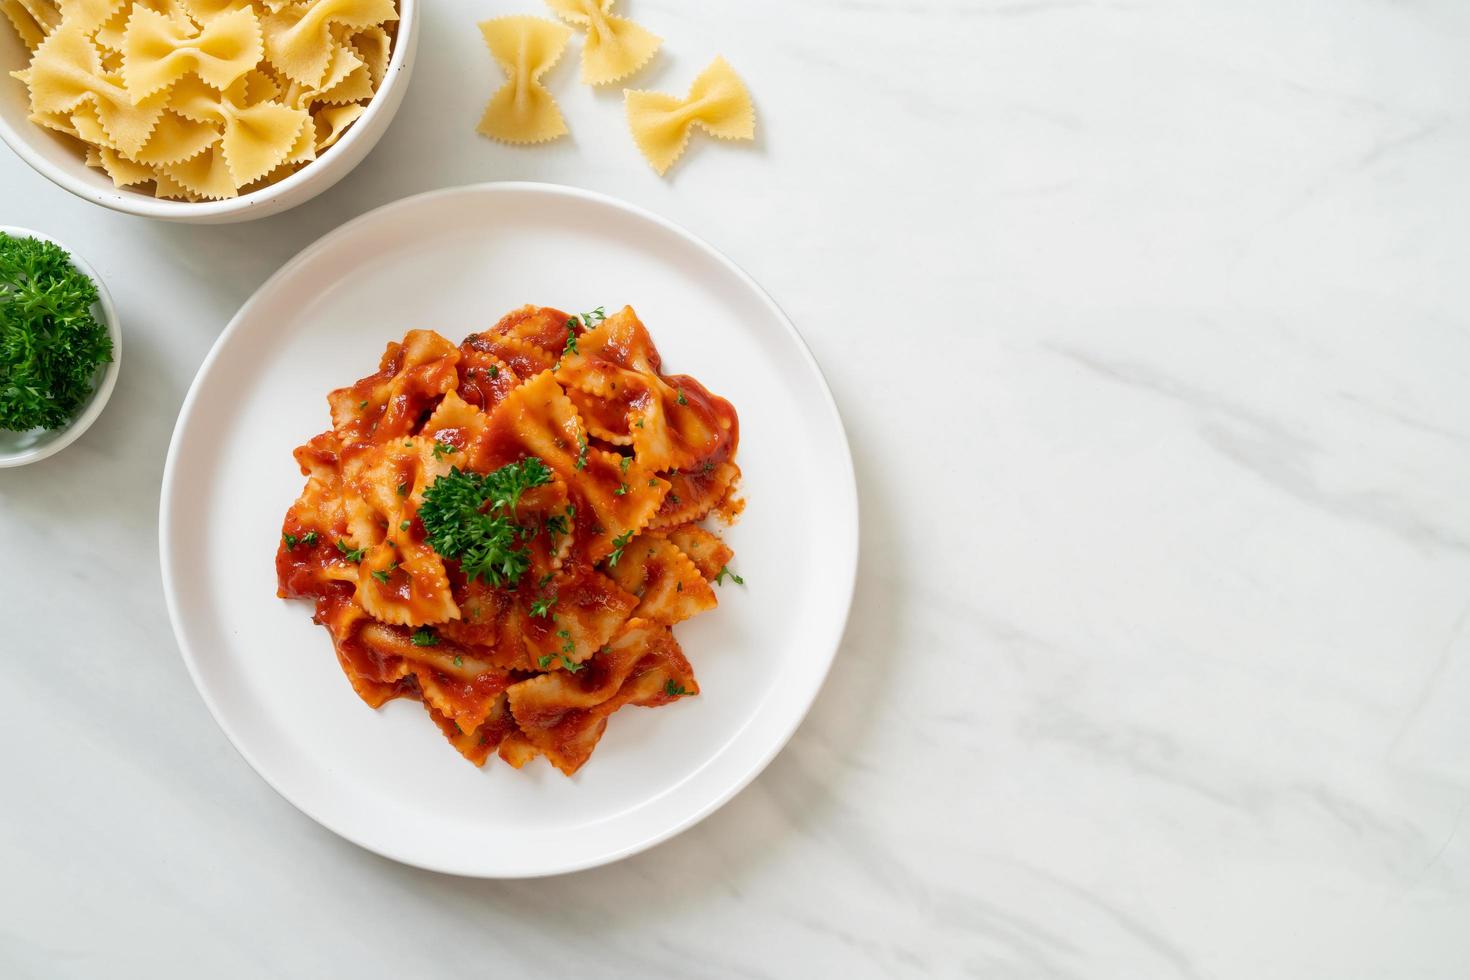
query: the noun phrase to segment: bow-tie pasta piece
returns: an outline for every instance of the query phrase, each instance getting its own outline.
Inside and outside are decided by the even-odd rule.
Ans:
[[[155,189],[154,194],[157,199],[176,200],[193,202],[201,200],[176,181],[165,172],[160,171],[155,174]]]
[[[315,150],[324,150],[336,143],[343,133],[365,110],[361,104],[329,105],[324,107],[314,115]]]
[[[124,45],[126,31],[134,9],[147,9],[166,16],[182,31],[193,31],[198,25],[182,5],[181,0],[125,0],[114,5],[111,14],[91,33],[96,44],[104,51],[121,52]]]
[[[629,20],[610,15],[614,0],[547,0],[547,4],[563,19],[587,30],[581,62],[581,82],[595,86],[613,83],[631,75],[647,64],[661,45],[661,38]]]
[[[213,165],[204,168],[197,160],[187,161],[182,170],[174,168],[169,171],[178,181],[202,196],[234,197],[240,187],[253,182],[282,163],[297,145],[305,126],[312,124],[307,111],[271,101],[249,103],[250,78],[244,76],[226,92],[216,92],[192,75],[177,83],[173,91],[172,110],[188,119],[219,124],[223,129],[217,150],[234,182],[228,193],[220,192],[223,186]]]
[[[371,97],[374,87],[370,68],[349,44],[343,43],[336,51],[323,84],[317,89],[298,90],[294,93],[298,101],[290,103],[303,106],[316,103],[339,105],[361,101]]]
[[[662,93],[625,90],[625,101],[628,125],[639,148],[656,171],[662,176],[684,152],[691,128],[696,125],[719,139],[753,139],[755,128],[754,106],[748,92],[740,78],[723,58],[717,57],[694,81],[687,96],[683,99]]]
[[[190,72],[217,89],[225,89],[258,64],[263,54],[261,29],[253,11],[247,8],[221,14],[208,21],[202,28],[183,30],[169,16],[144,8],[135,8],[125,34],[123,52],[123,76],[129,92],[136,101],[166,88]]]
[[[559,59],[571,34],[570,29],[555,22],[531,16],[508,16],[481,22],[480,27],[488,48],[507,76],[507,83],[495,92],[486,108],[478,127],[480,134],[508,143],[525,144],[545,142],[565,134],[568,130],[554,98],[539,80]]]
[[[394,0],[311,0],[303,5],[282,7],[279,11],[266,17],[263,23],[266,53],[269,61],[286,76],[309,87],[320,86],[326,74],[336,46],[330,28],[334,25],[355,29],[365,29],[398,19]]]
[[[353,34],[349,42],[356,53],[368,66],[374,89],[383,82],[390,59],[392,40],[387,31],[379,25]]]
[[[199,154],[219,140],[221,135],[217,125],[190,119],[170,110],[164,112],[149,139],[137,152],[135,159],[138,164],[148,167],[165,167],[180,163]]]
[[[195,199],[204,200],[220,200],[237,196],[238,189],[218,142],[193,158],[169,167],[160,168],[160,173],[167,175]]]
[[[127,0],[59,0],[56,6],[61,20],[87,33],[94,32],[115,15],[119,9],[128,6]],[[30,6],[35,8],[35,0],[20,0]]]
[[[19,0],[19,5],[28,12],[33,21],[47,34],[61,24],[65,11],[58,5],[57,0]]]
[[[113,181],[115,187],[125,187],[145,183],[153,179],[154,175],[153,168],[135,162],[123,156],[112,148],[103,146],[97,149],[102,168]]]
[[[37,49],[23,79],[29,86],[33,113],[70,113],[86,102],[93,105],[108,145],[129,156],[135,154],[149,138],[167,102],[167,93],[159,93],[135,103],[118,78],[104,74],[96,47],[82,32],[63,23]]]
[[[251,0],[179,0],[189,17],[197,23],[203,24],[215,17],[225,13],[252,7]],[[98,0],[99,3],[107,0]]]
[[[39,18],[22,0],[0,0],[0,10],[12,25],[17,35],[29,50],[34,51],[43,41],[55,25]]]

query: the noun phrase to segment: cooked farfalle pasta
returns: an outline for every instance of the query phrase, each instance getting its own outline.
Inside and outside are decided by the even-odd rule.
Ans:
[[[232,198],[288,177],[338,141],[365,110],[386,75],[398,15],[395,0],[0,0],[0,9],[32,53],[28,67],[12,74],[29,88],[32,122],[80,141],[87,165],[102,169],[118,187],[134,187],[162,198],[192,201]]]
[[[659,706],[699,692],[694,673],[673,635],[672,626],[718,605],[714,585],[727,576],[732,553],[715,534],[695,523],[713,513],[729,520],[740,506],[734,497],[739,426],[733,407],[688,376],[667,375],[647,330],[629,307],[602,321],[600,312],[575,318],[555,309],[527,306],[456,346],[432,331],[415,330],[387,348],[377,372],[328,395],[333,426],[295,451],[307,484],[287,514],[276,558],[279,596],[311,599],[354,691],[373,708],[395,698],[418,698],[455,749],[478,766],[494,752],[517,769],[538,755],[569,776],[588,760],[611,714],[624,705]]]
[[[755,130],[754,106],[748,92],[740,78],[723,58],[718,57],[695,79],[686,98],[654,92],[625,90],[625,101],[628,125],[640,150],[658,173],[663,175],[685,150],[691,128],[697,125],[719,139],[753,139]]]
[[[587,34],[582,53],[580,79],[583,83],[596,86],[623,80],[641,68],[656,54],[662,39],[627,19],[610,15],[614,0],[546,0],[549,7],[565,20],[586,30]]]
[[[553,96],[540,82],[540,77],[553,67],[563,52],[571,33],[570,29],[553,21],[530,16],[507,16],[481,22],[480,27],[487,46],[507,77],[506,83],[494,93],[477,128],[481,134],[504,142],[520,144],[545,142],[565,134],[568,130]]]

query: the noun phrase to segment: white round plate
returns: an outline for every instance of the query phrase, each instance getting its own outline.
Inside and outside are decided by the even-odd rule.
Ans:
[[[163,581],[172,623],[191,676],[221,727],[248,762],[290,802],[334,832],[387,857],[437,871],[485,877],[526,877],[566,872],[617,860],[664,840],[709,814],[755,777],[793,734],[822,684],[841,637],[853,591],[858,549],[857,497],[849,450],[839,415],[811,354],[777,305],[733,263],[688,232],[630,205],[584,191],[541,184],[491,184],[424,194],[370,212],[307,248],[262,286],[223,332],[190,388],[170,446],[162,489],[160,535]],[[291,450],[329,425],[325,393],[374,371],[384,346],[411,328],[433,328],[457,342],[528,301],[578,311],[632,304],[649,328],[670,372],[692,374],[738,408],[746,511],[726,536],[747,586],[723,585],[718,608],[675,628],[703,693],[655,710],[628,707],[613,716],[591,760],[570,779],[538,759],[519,772],[494,759],[478,770],[455,753],[418,704],[400,699],[375,712],[354,695],[308,602],[277,600],[273,562],[283,515],[304,484]]]

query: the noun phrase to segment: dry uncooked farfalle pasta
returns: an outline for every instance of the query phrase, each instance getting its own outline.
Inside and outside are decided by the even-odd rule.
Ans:
[[[377,26],[397,18],[395,0],[315,0],[309,3],[284,3],[267,0],[266,8],[274,8],[262,20],[267,58],[280,73],[307,86],[320,85],[340,44],[336,42],[344,31],[357,31]]]
[[[548,6],[565,20],[588,31],[582,52],[580,81],[590,85],[604,85],[626,78],[645,65],[659,48],[662,39],[627,19],[610,15],[614,0],[546,0]]]
[[[691,128],[697,125],[717,138],[753,140],[755,128],[754,106],[748,92],[740,78],[723,58],[717,58],[695,79],[686,98],[654,92],[625,90],[625,103],[628,125],[639,148],[656,171],[662,176],[684,152]]]
[[[54,26],[49,19],[54,17],[59,22],[59,12],[52,6],[45,4],[37,5],[16,0],[0,0],[0,11],[10,23],[23,44],[32,52],[43,41],[47,32]],[[37,6],[39,13],[32,13],[31,6]]]
[[[481,22],[480,27],[488,48],[507,76],[507,82],[495,92],[486,108],[478,127],[479,133],[504,142],[520,144],[545,142],[565,134],[568,130],[554,98],[538,79],[559,60],[571,33],[570,29],[553,21],[531,16],[506,16]]]
[[[12,74],[29,88],[32,122],[81,141],[87,165],[103,169],[117,186],[150,190],[157,197],[192,201],[231,198],[278,181],[311,162],[361,116],[386,76],[398,17],[395,0],[0,0],[0,10],[32,53],[28,67]]]
[[[201,26],[181,24],[169,16],[146,8],[134,9],[125,32],[120,71],[126,88],[135,103],[168,87],[191,73],[216,89],[224,89],[259,63],[264,53],[260,25],[250,9],[233,10],[213,18]]]

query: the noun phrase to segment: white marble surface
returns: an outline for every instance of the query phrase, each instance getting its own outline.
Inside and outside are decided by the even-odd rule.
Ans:
[[[494,77],[472,22],[537,3],[434,1],[426,11],[419,72],[393,130],[355,175],[310,206],[248,226],[188,229],[117,216],[73,200],[0,152],[0,222],[33,226],[72,242],[108,277],[126,321],[126,362],[114,401],[94,430],[55,460],[0,475],[6,700],[0,723],[0,974],[6,977],[321,976],[963,976],[1018,978],[1462,978],[1470,974],[1470,345],[1470,8],[1450,0],[963,0],[822,2],[627,0],[626,10],[668,38],[665,58],[638,83],[678,89],[718,50],[745,75],[760,105],[756,148],[698,146],[667,182],[648,172],[621,131],[619,98],[578,89],[571,64],[550,77],[576,137],[548,149],[508,150],[470,133]],[[687,224],[746,266],[793,315],[828,373],[852,436],[863,501],[863,556],[855,612],[830,682],[790,747],[751,788],[692,832],[618,866],[516,884],[459,880],[399,867],[335,838],[282,802],[232,751],[189,684],[165,619],[156,559],[156,496],[171,425],[193,371],[236,307],[292,253],[352,215],[417,190],[502,177],[560,181],[621,195]]]

